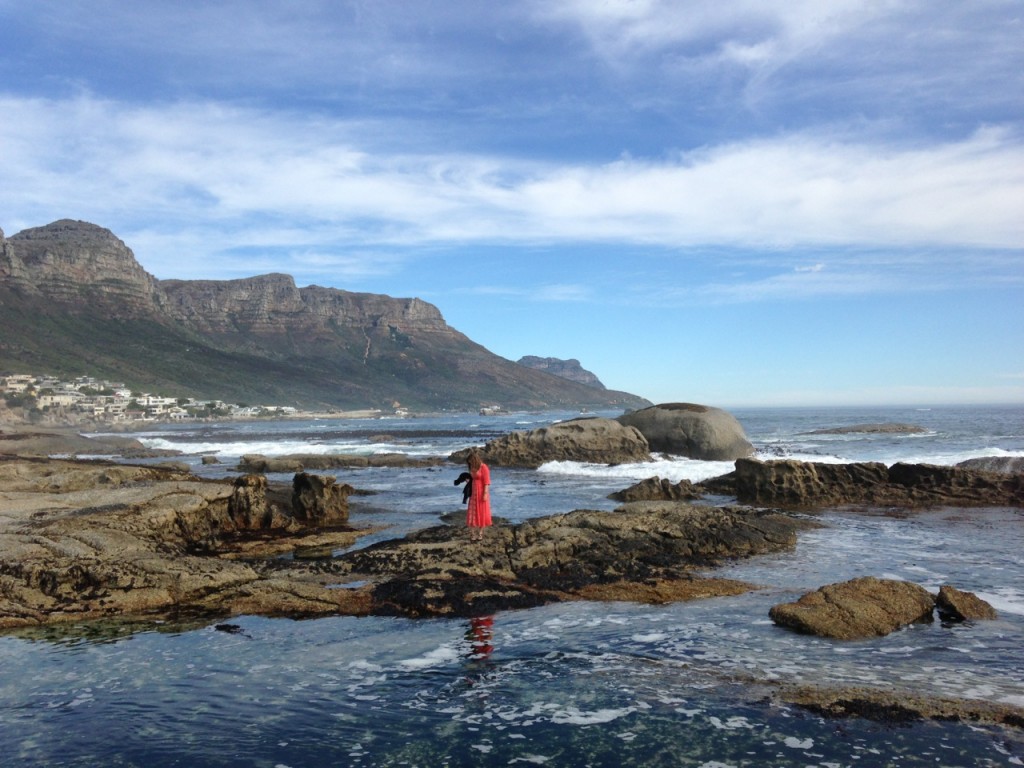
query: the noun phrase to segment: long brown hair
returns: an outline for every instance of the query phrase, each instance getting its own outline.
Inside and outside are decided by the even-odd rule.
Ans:
[[[471,472],[476,472],[481,466],[483,462],[478,452],[474,450],[470,452],[467,458],[467,466]]]

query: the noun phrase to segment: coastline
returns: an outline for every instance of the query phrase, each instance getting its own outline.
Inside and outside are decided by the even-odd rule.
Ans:
[[[245,584],[244,591],[232,596],[226,612],[199,617],[187,609],[156,613],[126,614],[4,632],[10,637],[47,637],[57,640],[88,635],[101,636],[107,626],[114,634],[151,631],[157,625],[171,632],[178,626],[195,628],[201,638],[217,634],[213,628],[243,627],[242,633],[259,624],[252,616],[368,616],[371,604],[370,585],[359,585],[361,579],[344,586],[352,575],[334,571],[311,552],[308,560],[296,557],[294,566],[274,563],[255,569],[245,561],[267,542],[257,537],[246,544],[253,547],[230,557],[220,572],[225,582]],[[793,707],[829,719],[863,719],[898,725],[915,722],[951,729],[987,725],[1018,735],[1024,726],[1024,711],[1017,703],[967,695],[918,694],[911,684],[895,684],[892,689],[867,686],[856,688],[830,681],[810,682],[756,674],[749,679],[729,678],[755,698],[771,699],[780,707]],[[138,444],[130,434],[87,437],[74,427],[19,425],[14,428],[0,427],[0,454],[5,453],[5,445],[33,446],[41,460],[34,465],[40,470],[57,467],[61,460],[44,458],[54,454],[95,454],[98,445],[118,456],[133,452]],[[582,591],[581,602],[600,602],[611,611],[616,603],[638,605],[643,592],[649,593],[651,605],[664,606],[667,597],[682,593],[682,586],[700,590],[700,582],[678,582],[679,592],[664,584],[629,590]],[[84,505],[99,510],[136,505],[135,490],[130,484],[123,488],[111,487]],[[175,486],[175,503],[180,507],[211,493],[212,484],[200,485],[192,479],[167,476],[168,487]],[[692,610],[709,622],[720,621],[721,612],[730,610],[722,600],[745,604],[757,597],[713,597],[705,608],[686,608],[687,623]],[[291,544],[315,549],[326,542],[328,550],[344,541],[343,531],[337,530],[337,539],[296,538]],[[795,634],[791,636],[795,655],[799,655],[821,641]],[[992,522],[979,510],[963,511],[955,517],[967,521],[977,518],[971,525],[990,526]],[[505,585],[478,580],[470,584],[473,592],[496,592],[507,589]],[[430,593],[440,594],[445,583],[428,583],[413,577],[407,584],[425,586]],[[909,511],[900,513],[901,517],[914,519],[918,525],[930,527],[930,516]],[[470,559],[458,565],[463,571],[476,574],[479,563]],[[287,598],[268,611],[275,589]],[[401,483],[401,470],[386,470],[392,482]],[[763,573],[750,584],[770,584],[776,577],[764,577]],[[495,542],[495,552],[508,553],[504,530],[502,544]],[[510,624],[530,622],[526,615],[508,618]],[[649,634],[653,637],[664,628],[655,622]],[[454,551],[461,557],[468,557],[464,544]],[[818,519],[829,524],[831,515],[823,511]],[[415,550],[415,543],[394,539],[404,543],[404,549]],[[425,632],[429,630],[402,626],[402,631]],[[876,512],[846,510],[848,514],[880,514]],[[715,569],[708,569],[701,577],[714,577]],[[85,464],[112,466],[113,462],[91,462]],[[442,543],[425,541],[426,547],[439,547]],[[766,570],[776,568],[767,557]],[[565,542],[559,528],[557,541]],[[766,620],[763,612],[758,614],[762,624]],[[288,550],[288,541],[277,542]],[[969,626],[962,633],[975,633]],[[43,536],[43,530],[36,530],[35,536]],[[154,452],[151,456],[171,455]],[[373,516],[378,523],[385,518]],[[215,607],[211,600],[205,607]],[[443,628],[443,622],[432,626]]]

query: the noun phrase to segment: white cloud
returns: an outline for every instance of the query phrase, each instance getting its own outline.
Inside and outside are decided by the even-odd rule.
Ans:
[[[673,0],[607,0],[598,4],[587,0],[568,0],[560,3],[538,3],[536,13],[543,18],[556,19],[577,24],[602,54],[614,58],[631,53],[661,49],[671,46],[692,46],[696,54],[702,51],[713,57],[730,58],[742,64],[760,64],[797,49],[821,45],[907,3],[890,1],[866,4],[859,0],[833,0],[825,4],[814,0],[735,0],[729,3],[683,2]]]
[[[722,144],[658,161],[625,159],[603,164],[532,162],[495,156],[438,153],[409,144],[404,154],[380,150],[381,126],[199,103],[135,107],[84,96],[66,102],[0,97],[0,173],[5,181],[0,196],[6,232],[64,217],[85,218],[110,228],[136,248],[142,236],[153,260],[171,263],[185,246],[213,253],[235,247],[257,246],[319,253],[322,260],[342,250],[380,251],[380,246],[489,243],[615,242],[675,247],[714,245],[733,247],[868,246],[1021,249],[1024,239],[1024,142],[1010,130],[990,126],[961,141],[895,146],[807,132]]]
[[[588,286],[580,284],[564,284],[546,284],[531,286],[506,286],[488,285],[470,286],[465,292],[488,296],[498,296],[547,303],[573,303],[587,301],[593,297],[592,289]]]

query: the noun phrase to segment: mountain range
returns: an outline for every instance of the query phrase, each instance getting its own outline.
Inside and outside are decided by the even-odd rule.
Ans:
[[[286,274],[269,274],[235,280],[158,280],[144,270],[128,247],[109,230],[88,222],[63,220],[0,239],[0,373],[51,373],[55,375],[87,375],[122,381],[134,388],[228,401],[319,408],[395,408],[465,410],[493,404],[509,408],[642,407],[650,403],[636,395],[604,389],[593,375],[579,376],[577,360],[569,361],[574,379],[548,372],[559,368],[552,359],[539,369],[497,356],[447,324],[437,307],[417,298],[399,298],[316,286],[300,287]]]

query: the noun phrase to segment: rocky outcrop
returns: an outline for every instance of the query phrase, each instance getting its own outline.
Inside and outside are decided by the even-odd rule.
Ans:
[[[636,428],[624,426],[613,420],[601,418],[581,418],[553,424],[549,426],[529,431],[516,431],[487,443],[480,451],[485,463],[496,466],[536,468],[549,461],[572,461],[608,464],[639,462],[652,460],[645,439]],[[453,453],[450,460],[463,463],[468,450]]]
[[[350,454],[292,454],[275,457],[267,457],[260,454],[246,454],[241,457],[238,467],[240,471],[259,473],[292,473],[310,470],[324,470],[344,468],[383,467],[421,467],[434,466],[444,463],[445,459],[438,457],[411,457],[405,454],[383,454],[360,455]]]
[[[0,455],[29,456],[44,457],[57,454],[73,454],[77,455],[114,454],[139,458],[167,455],[179,455],[178,451],[156,450],[148,450],[135,438],[110,435],[86,437],[75,431],[42,429],[33,426],[13,425],[5,425],[0,430]]]
[[[316,286],[298,288],[290,275],[275,273],[228,281],[182,280],[159,281],[162,306],[170,317],[204,333],[219,334],[235,334],[241,326],[254,335],[275,335],[299,331],[316,334],[325,332],[327,324],[392,326],[405,332],[422,331],[447,333],[451,330],[436,307],[419,299],[397,299],[382,295],[362,294]]]
[[[621,424],[637,428],[646,439],[651,451],[667,453],[705,461],[725,461],[750,456],[754,451],[739,422],[730,414],[723,410],[707,406],[687,403],[668,403],[654,406],[625,414],[617,419]]]
[[[293,477],[292,511],[295,518],[309,525],[319,526],[344,524],[348,522],[348,496],[354,489],[347,484],[337,485],[334,477],[317,475],[301,472]]]
[[[274,503],[266,477],[259,475],[246,475],[233,480],[232,491],[227,503],[227,513],[235,531],[284,531],[294,524],[294,515],[286,515],[283,503]]]
[[[932,720],[944,723],[957,722],[968,724],[974,727],[985,724],[1006,726],[1019,729],[1024,727],[1024,707],[1010,703],[960,698],[955,699],[921,695],[908,691],[851,686],[847,687],[828,687],[773,683],[776,689],[772,697],[781,702],[798,706],[825,718],[861,718],[881,723],[900,726],[919,721]]]
[[[950,585],[943,585],[935,597],[918,585],[903,581],[865,577],[826,586],[805,595],[795,602],[776,605],[770,611],[770,617],[776,624],[807,634],[846,640],[886,635],[910,623],[932,620],[936,608],[944,621],[966,621],[996,619],[996,612],[989,604],[972,593],[962,591]]]
[[[997,618],[997,614],[994,608],[988,603],[970,592],[962,591],[951,585],[942,585],[936,599],[936,606],[941,617],[947,621],[960,621],[993,620]]]
[[[564,360],[551,357],[524,356],[517,360],[517,364],[530,368],[547,372],[558,377],[599,389],[607,389],[595,374],[583,368],[577,359]]]
[[[832,435],[855,434],[920,434],[929,431],[921,426],[901,423],[874,423],[872,424],[862,424],[814,430],[802,434],[811,435]]]
[[[374,579],[371,612],[414,616],[478,615],[506,608],[525,607],[572,599],[643,599],[660,602],[687,596],[730,594],[745,588],[734,582],[705,583],[694,576],[694,570],[715,565],[725,559],[792,548],[803,523],[789,516],[743,508],[711,508],[675,504],[654,509],[621,509],[614,512],[579,511],[526,521],[516,526],[488,529],[483,542],[467,548],[464,535],[448,525],[419,531],[400,540],[383,542],[342,556],[338,561],[349,578]]]
[[[347,527],[314,528],[293,515],[283,494],[276,495],[263,478],[250,476],[231,482],[202,481],[184,472],[106,463],[20,459],[0,461],[0,629],[140,614],[175,615],[186,613],[221,615],[244,611],[268,614],[360,613],[364,598],[330,589],[305,575],[283,580],[271,561],[238,559],[241,554],[265,554],[301,546],[350,546],[358,534]],[[344,490],[326,491],[322,502],[316,502],[314,488],[306,507],[330,507],[339,518]]]
[[[841,583],[828,585],[805,595],[795,602],[776,605],[770,609],[770,618],[778,625],[804,633],[837,639],[849,640],[886,635],[905,625],[918,621],[931,620],[935,604],[935,598],[919,585],[902,581],[865,577]]]
[[[858,505],[919,507],[924,506],[1024,506],[1024,475],[1008,475],[933,465],[897,463],[891,467],[878,463],[829,464],[782,460],[764,462],[752,459],[739,459],[731,478],[737,499],[743,503],[794,508],[819,508],[829,506]]]
[[[614,500],[624,502],[651,501],[685,501],[703,497],[703,491],[686,479],[672,485],[670,480],[657,477],[652,477],[639,482],[626,489],[612,493],[608,497]]]
[[[965,460],[956,464],[959,468],[1009,474],[1015,474],[1024,473],[1024,457],[1000,456],[1002,457],[985,457]]]
[[[128,247],[108,230],[83,221],[61,220],[46,226],[24,230],[9,238],[0,267],[0,277],[24,293],[36,295],[67,305],[100,308],[116,317],[130,317],[153,314],[158,294],[157,281],[143,270]]]
[[[368,614],[463,615],[577,599],[632,600],[658,602],[737,593],[750,587],[728,579],[701,579],[694,574],[723,560],[791,548],[805,523],[782,514],[743,508],[692,507],[681,504],[623,508],[615,512],[581,511],[487,529],[484,541],[469,547],[463,526],[440,526],[333,558],[331,553],[351,546],[358,532],[336,524],[348,516],[342,501],[349,489],[317,475],[296,475],[290,495],[255,474],[225,482],[203,481],[183,472],[101,462],[0,459],[0,628],[138,615],[173,616]],[[267,558],[268,553],[295,551],[294,559]]]

